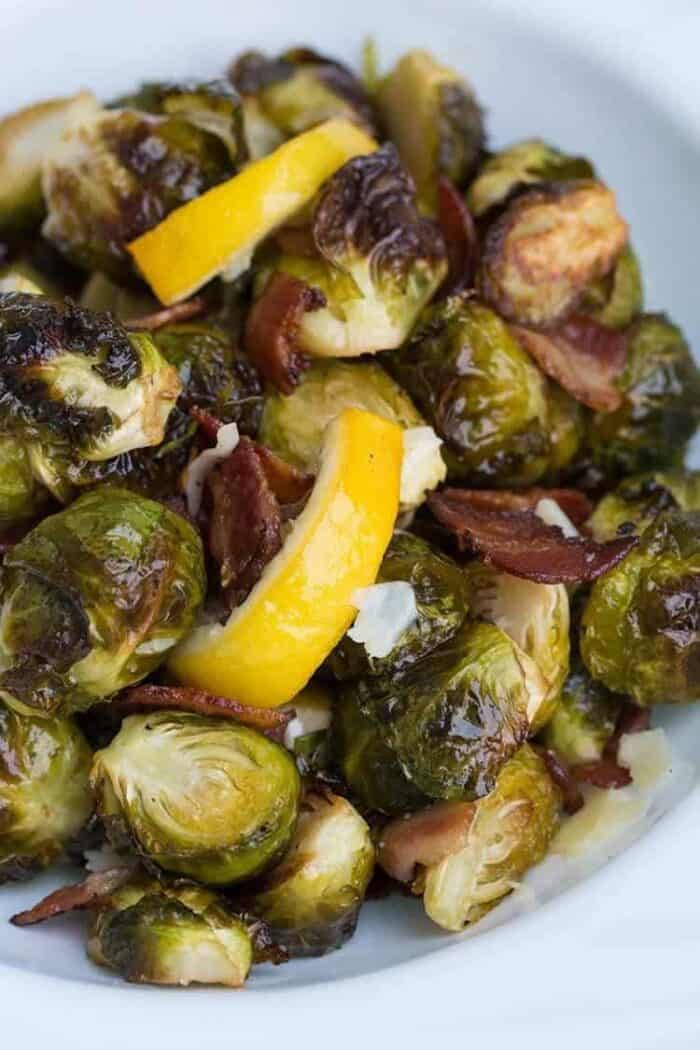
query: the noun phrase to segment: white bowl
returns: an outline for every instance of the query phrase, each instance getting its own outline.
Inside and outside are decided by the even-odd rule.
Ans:
[[[355,1045],[365,1028],[373,1034],[369,1046],[394,1036],[410,1046],[437,1030],[467,1039],[485,1027],[491,1038],[515,1024],[521,1034],[534,1023],[540,1041],[565,1018],[570,1047],[576,1045],[600,1009],[606,1010],[606,1033],[629,1031],[619,1010],[619,987],[635,1003],[636,1033],[647,1029],[639,1021],[650,1001],[675,1007],[664,1023],[667,1036],[693,1006],[691,966],[669,956],[665,928],[696,936],[700,911],[688,874],[697,857],[687,833],[700,813],[698,791],[616,862],[539,911],[477,936],[446,936],[427,923],[419,903],[397,898],[367,904],[355,940],[333,956],[256,971],[246,991],[238,995],[218,990],[175,992],[127,987],[85,960],[81,916],[70,916],[28,931],[5,926],[5,918],[57,884],[55,873],[22,886],[0,888],[0,1019],[8,1046],[14,1023],[24,1045],[87,1046],[180,1047],[230,1030],[230,1045],[269,1046],[275,1036],[292,1045],[344,1045],[349,1032]],[[335,5],[319,0],[244,5],[231,0],[121,0],[108,5],[91,2],[44,3],[34,0],[3,11],[3,109],[86,85],[108,97],[142,80],[193,74],[218,75],[233,54],[250,45],[273,49],[304,42],[354,62],[365,32],[376,36],[383,64],[408,47],[426,46],[470,77],[487,108],[491,142],[498,144],[534,134],[591,157],[617,192],[643,263],[650,307],[667,309],[696,343],[700,337],[700,309],[696,263],[700,241],[700,214],[691,208],[700,178],[700,157],[692,134],[651,98],[573,41],[565,44],[518,17],[457,3],[396,0]],[[662,713],[676,750],[692,760],[700,745],[700,708]],[[648,930],[652,917],[659,921],[646,939],[640,934],[642,917]]]

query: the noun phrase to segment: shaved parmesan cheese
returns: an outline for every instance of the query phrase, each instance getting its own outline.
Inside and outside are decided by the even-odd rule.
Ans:
[[[576,527],[554,499],[547,498],[539,500],[535,508],[535,514],[546,524],[559,527],[567,538],[575,538],[580,535]]]
[[[296,739],[311,733],[328,729],[331,723],[332,709],[330,694],[324,688],[311,684],[288,704],[283,706],[281,710],[294,710],[294,717],[288,724],[285,729],[283,741],[285,747],[290,750],[294,750],[294,743]]]
[[[186,498],[188,513],[195,518],[201,507],[204,485],[207,477],[217,463],[227,458],[235,449],[239,440],[239,434],[236,422],[222,425],[218,431],[216,446],[205,450],[190,463],[185,470],[183,478],[183,487]]]
[[[355,590],[352,596],[352,603],[360,612],[347,635],[354,641],[364,645],[368,656],[375,658],[381,658],[388,655],[402,636],[417,620],[417,610],[414,591],[411,585],[405,581],[393,581]]]
[[[432,490],[445,479],[447,471],[440,450],[442,443],[431,426],[420,426],[406,429],[403,434],[404,452],[401,476],[400,500],[403,510],[418,506],[425,500],[427,492]]]

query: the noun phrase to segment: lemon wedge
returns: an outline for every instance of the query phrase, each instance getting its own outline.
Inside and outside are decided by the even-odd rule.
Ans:
[[[172,654],[168,665],[178,680],[253,706],[270,707],[284,704],[297,695],[352,623],[357,611],[350,600],[355,590],[373,584],[392,534],[399,505],[403,437],[401,427],[364,410],[348,408],[329,424],[324,441],[320,469],[312,494],[279,553],[272,560],[244,603],[233,611],[227,623],[197,627]]]
[[[325,181],[349,159],[375,151],[377,143],[352,123],[342,119],[331,119],[287,141],[270,154],[252,163],[234,177],[173,211],[158,226],[129,243],[128,248],[140,271],[162,303],[169,305],[190,295],[215,276],[224,273],[230,280],[247,268],[256,245],[311,200]]]

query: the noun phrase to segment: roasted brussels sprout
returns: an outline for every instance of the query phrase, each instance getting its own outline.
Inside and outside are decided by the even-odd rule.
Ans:
[[[700,375],[681,330],[662,314],[645,314],[634,323],[628,335],[627,364],[617,383],[623,395],[623,404],[614,412],[594,414],[589,430],[589,442],[592,461],[609,480],[639,472],[663,469],[681,464],[687,444],[700,423]]]
[[[24,446],[16,438],[0,436],[0,528],[18,523],[35,517],[45,506],[47,499],[46,491],[35,480],[28,455]]]
[[[613,492],[609,493],[600,500],[589,520],[588,524],[596,540],[604,542],[620,534],[639,534],[663,511],[676,508],[685,511],[700,510],[700,471],[682,471],[678,470],[643,474],[624,479]]]
[[[386,657],[371,657],[364,646],[345,636],[328,659],[328,667],[339,680],[370,674],[379,675],[403,671],[451,638],[465,621],[469,603],[467,584],[461,567],[418,536],[399,531],[394,534],[379,571],[377,584],[404,580],[413,587],[418,618],[400,637]]]
[[[237,988],[245,982],[253,961],[253,948],[249,931],[241,920],[231,913],[226,901],[209,889],[182,881],[166,882],[134,875],[131,880],[111,893],[107,902],[96,911],[91,921],[88,944],[88,955],[96,964],[112,968],[128,981],[161,985],[214,984]]]
[[[574,656],[571,671],[563,687],[557,704],[542,734],[542,741],[546,747],[552,749],[570,765],[601,759],[606,745],[613,735],[621,707],[621,697],[611,693],[602,683],[592,679],[579,657]]]
[[[595,582],[584,611],[581,630],[581,651],[584,662],[591,675],[612,691],[629,695],[636,703],[643,706],[664,702],[682,703],[700,699],[700,513],[671,510],[660,514],[642,533],[639,543],[622,562]]]
[[[160,304],[145,288],[132,285],[125,286],[117,283],[102,273],[96,271],[89,277],[82,290],[79,301],[83,308],[100,313],[107,312],[113,314],[122,322],[128,322],[155,312],[160,308]]]
[[[560,797],[543,761],[529,745],[523,745],[502,769],[491,793],[476,803],[468,830],[466,844],[434,865],[428,866],[418,877],[413,886],[415,892],[422,892],[425,910],[429,917],[444,929],[458,931],[468,924],[475,922],[511,891],[527,870],[542,860],[558,825]]]
[[[301,255],[279,254],[262,270],[258,285],[262,293],[273,271],[289,274],[322,293],[326,305],[303,314],[296,338],[299,349],[315,356],[349,357],[398,347],[408,335],[418,315],[443,280],[447,271],[445,244],[436,223],[417,214],[413,182],[400,165],[395,146],[386,144],[372,154],[351,159],[326,182],[316,203],[312,223],[314,252]]]
[[[20,712],[44,715],[87,709],[92,703],[146,677],[191,627],[205,587],[202,544],[190,522],[162,505],[117,487],[105,486],[86,493],[64,511],[44,519],[5,555],[1,587],[0,642],[0,697]]]
[[[563,584],[543,584],[519,578],[497,570],[483,563],[476,561],[466,567],[472,613],[498,626],[535,662],[544,679],[540,705],[533,708],[530,723],[530,732],[535,733],[548,721],[554,710],[569,669],[569,632],[570,624],[568,592]]]
[[[517,196],[488,228],[484,238],[479,283],[484,298],[508,321],[534,326],[551,324],[566,316],[579,302],[590,283],[611,271],[627,242],[627,227],[617,211],[614,194],[601,183],[589,179],[543,185]]]
[[[265,876],[246,903],[251,912],[265,921],[274,940],[293,957],[318,956],[340,947],[354,934],[359,910],[374,868],[374,847],[367,824],[347,800],[336,795],[308,793],[302,803],[294,838],[282,862]]]
[[[482,111],[470,86],[453,70],[438,63],[431,54],[423,50],[414,50],[405,54],[379,86],[376,100],[390,138],[396,143],[403,163],[416,182],[420,204],[428,210],[436,209],[438,179],[442,174],[459,187],[466,184],[479,161],[485,144],[485,134]]]
[[[555,382],[548,381],[546,387],[548,435],[549,439],[548,466],[545,477],[553,484],[560,480],[562,475],[566,475],[584,446],[586,418],[583,406]]]
[[[481,167],[468,189],[466,201],[470,211],[477,218],[495,208],[507,203],[515,192],[532,185],[594,178],[594,168],[586,158],[563,152],[539,139],[529,139],[514,144],[490,156]]]
[[[8,879],[26,878],[49,865],[61,855],[66,845],[80,830],[91,814],[92,802],[88,782],[92,754],[82,734],[70,720],[61,718],[49,720],[21,716],[0,703],[0,883]]]
[[[365,715],[375,722],[385,743],[395,753],[404,774],[420,792],[434,799],[477,799],[492,790],[498,771],[526,736],[534,709],[541,704],[541,675],[532,660],[498,627],[484,623],[467,624],[449,641],[401,674],[359,679],[345,686],[346,694],[354,698]]]
[[[110,746],[96,753],[91,775],[98,811],[113,842],[129,841],[140,854],[163,869],[216,885],[228,885],[258,874],[278,860],[290,842],[297,817],[300,783],[293,758],[280,746],[254,730],[236,723],[182,712],[162,711],[127,717]]]
[[[580,305],[581,310],[600,323],[610,328],[624,328],[641,312],[643,305],[643,285],[638,259],[632,248],[628,244],[623,250],[614,267],[608,275],[589,284],[585,290]]]
[[[80,482],[86,463],[102,461],[137,448],[156,445],[163,440],[166,421],[182,388],[176,373],[159,352],[147,333],[129,333],[109,315],[91,313],[68,302],[59,306],[43,296],[13,292],[0,294],[0,424],[4,432],[16,438],[26,449],[34,476],[60,501],[71,497],[73,484]]]

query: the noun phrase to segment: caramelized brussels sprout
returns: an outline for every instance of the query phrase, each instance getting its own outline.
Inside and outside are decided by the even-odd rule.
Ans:
[[[632,248],[627,244],[610,273],[588,285],[581,300],[580,309],[600,323],[610,328],[623,328],[630,324],[643,308],[643,288],[641,272],[637,257]]]
[[[616,411],[594,414],[589,430],[589,441],[593,463],[610,479],[636,473],[680,465],[687,445],[700,423],[700,375],[681,330],[662,314],[646,314],[633,324],[628,336],[627,365],[617,381],[623,395],[623,403]]]
[[[0,436],[0,527],[8,526],[36,517],[45,505],[47,498],[46,491],[36,481],[32,472],[30,461],[25,448],[16,438]]]
[[[184,881],[167,882],[134,875],[131,880],[111,893],[107,902],[95,912],[91,921],[87,950],[90,958],[96,963],[114,970],[128,981],[161,985],[214,984],[237,988],[244,984],[253,962],[253,948],[249,931],[241,920],[232,914],[225,900],[210,890]]]
[[[128,841],[143,856],[163,869],[214,885],[228,885],[256,875],[273,864],[284,853],[294,832],[301,784],[293,759],[284,749],[257,731],[231,721],[180,712],[160,711],[152,714],[128,716],[110,746],[96,753],[90,778],[98,810],[113,843]]]
[[[374,847],[367,824],[347,800],[336,795],[307,793],[302,803],[294,838],[282,862],[265,876],[246,903],[252,913],[264,920],[275,943],[285,949],[291,957],[318,956],[341,947],[354,933],[360,907],[374,868]]]
[[[581,651],[584,662],[591,675],[612,691],[629,695],[640,706],[666,702],[682,703],[700,699],[700,513],[671,510],[660,514],[643,532],[639,543],[622,562],[595,582],[582,618]]]
[[[64,501],[71,497],[73,484],[80,482],[86,463],[102,461],[137,448],[156,445],[162,441],[168,416],[182,388],[176,373],[159,352],[147,333],[129,333],[108,314],[93,314],[68,302],[58,306],[43,296],[12,292],[0,294],[0,422],[4,431],[24,444],[34,476],[57,498]]]
[[[407,336],[421,310],[434,294],[447,272],[446,250],[440,230],[430,219],[420,218],[416,209],[414,183],[401,167],[395,147],[388,143],[372,154],[351,159],[332,176],[322,189],[314,211],[312,226],[315,253],[302,255],[280,254],[261,275],[258,284],[264,295],[265,282],[275,271],[289,274],[322,293],[326,305],[303,314],[296,338],[299,349],[315,356],[350,357],[391,349],[400,345]]]
[[[471,88],[454,70],[439,64],[431,54],[423,50],[413,50],[403,55],[389,75],[380,84],[377,95],[377,103],[389,136],[396,144],[403,163],[416,182],[420,205],[430,211],[436,208],[438,179],[442,174],[458,187],[466,184],[479,161],[484,147],[485,135],[482,111]]]
[[[579,303],[589,283],[609,273],[627,243],[627,227],[617,211],[614,194],[600,182],[580,180],[543,185],[517,196],[488,228],[484,239],[479,284],[485,298],[506,320],[532,326],[552,324],[566,315]]]
[[[621,698],[611,692],[600,682],[593,680],[579,658],[575,656],[571,669],[551,718],[544,728],[542,738],[544,745],[553,750],[570,765],[601,759],[606,745],[614,732],[621,707]]]
[[[47,720],[22,716],[0,703],[0,881],[26,878],[49,865],[61,855],[65,847],[87,821],[93,809],[88,780],[92,754],[79,729],[67,718]]]
[[[413,588],[417,610],[417,620],[400,637],[388,655],[384,657],[369,656],[365,647],[345,635],[328,660],[328,667],[339,680],[362,676],[389,674],[405,670],[452,637],[465,621],[469,602],[466,581],[461,567],[418,536],[399,531],[394,534],[380,567],[376,583],[406,581]]]
[[[446,930],[459,931],[466,925],[477,921],[514,888],[527,870],[542,860],[558,825],[560,797],[543,761],[529,745],[523,745],[501,770],[491,793],[476,803],[468,831],[466,844],[437,863],[426,867],[414,883],[414,892],[422,892],[425,911],[433,921]]]
[[[684,471],[679,470],[643,474],[624,479],[613,492],[609,493],[600,500],[588,522],[595,539],[604,542],[620,534],[639,534],[663,511],[676,508],[685,511],[700,510],[700,471]]]
[[[562,152],[540,139],[529,139],[514,144],[490,156],[481,167],[468,189],[466,201],[470,211],[477,218],[509,201],[515,192],[532,185],[594,178],[594,168],[586,158]]]
[[[163,505],[117,487],[105,486],[86,493],[65,510],[44,519],[5,555],[1,585],[0,642],[0,697],[21,713],[48,715],[78,711],[128,685],[138,682],[158,666],[169,650],[190,630],[205,587],[202,544],[192,524]]]
[[[554,381],[548,381],[546,387],[548,436],[549,440],[548,467],[545,476],[552,483],[556,483],[574,463],[585,444],[585,430],[587,421],[583,406]]]

